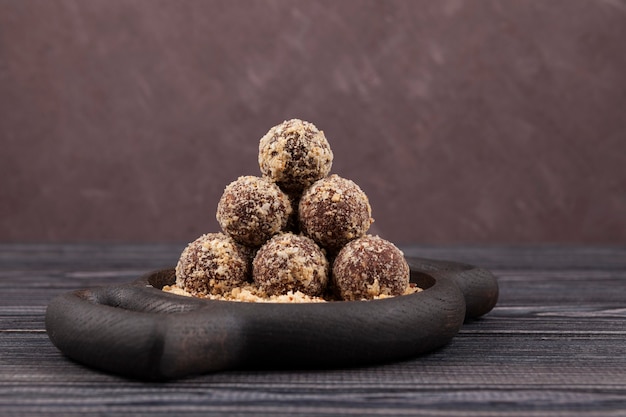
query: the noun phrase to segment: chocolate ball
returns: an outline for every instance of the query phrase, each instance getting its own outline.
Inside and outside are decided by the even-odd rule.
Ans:
[[[271,128],[268,133],[261,138],[259,145],[259,164],[262,174],[278,184],[284,190],[290,192],[298,192],[309,186],[315,181],[328,175],[332,166],[333,154],[329,144],[323,132],[319,130],[311,123],[297,119],[291,119]]]
[[[216,217],[221,229],[239,243],[253,247],[261,245],[272,236],[284,230],[292,213],[292,207],[288,196],[274,183],[264,178],[252,176],[242,176],[226,187],[218,204]]]
[[[250,277],[252,250],[235,242],[232,238],[222,233],[209,233],[201,236],[192,242],[183,250],[175,269],[177,286],[196,296],[221,294],[247,281]]]
[[[289,291],[298,291],[310,296],[320,296],[328,284],[329,264],[322,249],[310,238],[292,233],[283,233],[273,237],[259,249],[253,261],[253,268],[252,273],[253,279],[260,289],[269,296],[285,294]]]
[[[377,236],[366,235],[345,245],[338,254],[334,261],[332,269],[332,281],[335,289],[343,300],[352,300],[371,299],[377,296],[385,295],[392,296],[402,295],[406,290],[409,284],[410,270],[402,252],[392,243]]]
[[[350,241],[364,235],[373,221],[371,217],[371,208],[366,194],[352,181],[334,174],[316,182],[304,192],[300,200],[298,211],[300,230],[330,252],[334,253]]]

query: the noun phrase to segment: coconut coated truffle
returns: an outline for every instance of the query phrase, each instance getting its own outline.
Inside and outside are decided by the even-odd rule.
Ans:
[[[332,166],[333,154],[329,144],[323,132],[311,123],[297,119],[291,119],[273,127],[260,139],[258,160],[262,174],[278,184],[284,190],[290,192],[300,192],[317,180],[327,176]]]
[[[209,233],[201,236],[187,246],[182,253],[175,269],[177,286],[196,296],[211,294],[221,294],[247,281],[250,276],[251,268],[252,250],[235,242],[232,238],[222,233]]]
[[[228,185],[225,189],[218,205],[216,216],[218,222],[223,231],[239,243],[253,247],[261,245],[272,236],[284,230],[292,213],[292,207],[288,196],[274,183],[264,178],[252,176],[242,176]]]
[[[394,296],[403,295],[409,284],[410,270],[402,252],[392,243],[377,236],[366,235],[345,245],[338,254],[333,264],[332,271],[332,279],[334,287],[343,300],[353,300],[370,299],[382,295]]]
[[[298,212],[300,229],[304,234],[310,237],[320,245],[331,253],[336,252],[348,242],[365,234],[373,221],[371,217],[371,208],[366,194],[352,181],[334,174],[316,182],[304,192],[300,200]]]
[[[320,296],[328,283],[329,265],[324,252],[313,240],[305,236],[288,233],[283,233],[273,237],[259,249],[254,259],[252,273],[254,281],[262,291],[269,296],[285,294],[290,291],[298,291],[310,296]]]

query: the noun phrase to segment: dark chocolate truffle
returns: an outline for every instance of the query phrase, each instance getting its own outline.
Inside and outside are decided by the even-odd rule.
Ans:
[[[272,236],[284,230],[292,213],[291,203],[287,195],[274,183],[264,178],[252,176],[242,176],[227,186],[218,204],[216,218],[222,229],[226,233],[239,243],[253,247],[261,245]]]
[[[317,180],[327,176],[332,166],[333,155],[329,144],[323,132],[319,130],[311,123],[297,119],[291,119],[271,128],[267,134],[261,138],[259,145],[259,164],[262,174],[278,184],[283,189],[289,192],[300,192]]]
[[[209,233],[201,236],[187,246],[182,253],[175,269],[177,286],[196,296],[211,294],[221,294],[247,281],[250,277],[252,250],[235,242],[232,238],[222,233]]]
[[[337,251],[348,242],[365,234],[373,221],[371,217],[371,208],[366,194],[352,181],[334,174],[316,182],[304,192],[300,200],[298,211],[300,230],[330,252],[333,253]]]
[[[332,281],[335,288],[343,300],[352,300],[371,299],[377,296],[385,295],[392,296],[402,295],[406,290],[409,284],[410,270],[402,252],[392,243],[377,236],[366,235],[345,245],[338,254],[334,261],[332,269]]]
[[[273,237],[259,249],[254,259],[252,273],[254,281],[262,291],[269,296],[285,294],[290,291],[299,291],[306,295],[315,296],[321,295],[327,285],[329,272],[329,265],[324,252],[313,240],[305,236],[288,233],[283,233]]]

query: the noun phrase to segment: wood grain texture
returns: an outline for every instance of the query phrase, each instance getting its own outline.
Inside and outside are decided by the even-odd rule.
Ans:
[[[626,247],[405,247],[405,254],[472,263],[489,269],[497,275],[501,291],[498,305],[482,319],[466,324],[449,345],[423,357],[379,366],[325,370],[253,370],[222,372],[165,383],[141,383],[90,370],[63,357],[50,342],[44,330],[45,306],[54,296],[78,288],[127,282],[143,271],[173,264],[184,245],[0,245],[0,414],[4,416],[47,415],[272,415],[301,414],[319,415],[530,416],[622,416],[626,414]]]

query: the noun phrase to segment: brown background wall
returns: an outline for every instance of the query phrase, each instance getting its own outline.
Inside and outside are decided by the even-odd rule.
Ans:
[[[372,231],[397,243],[523,243],[527,242],[626,243],[626,2],[618,0],[504,1],[318,1],[0,0],[0,241],[190,241],[201,233],[218,230],[214,212],[223,187],[241,174],[257,174],[257,141],[273,125],[294,116],[314,122],[328,137],[335,154],[334,172],[354,180],[369,194],[376,222]]]

